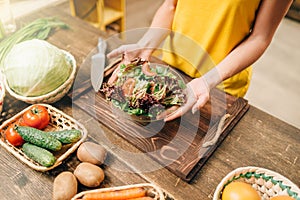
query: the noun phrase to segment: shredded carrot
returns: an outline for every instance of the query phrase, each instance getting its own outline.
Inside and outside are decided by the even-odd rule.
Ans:
[[[86,200],[124,200],[137,198],[146,196],[146,191],[144,188],[138,187],[140,188],[133,188],[121,190],[112,191],[102,192],[88,193],[84,195],[83,199]]]

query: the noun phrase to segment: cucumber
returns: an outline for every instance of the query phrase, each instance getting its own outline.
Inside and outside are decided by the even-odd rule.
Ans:
[[[49,167],[55,164],[56,159],[53,154],[49,151],[47,150],[32,144],[28,143],[24,143],[22,146],[22,149],[23,151],[28,157],[42,165],[46,167]]]
[[[61,142],[61,143],[65,144],[74,143],[72,142],[77,142],[81,137],[81,131],[76,129],[73,129],[69,130],[65,130],[59,131],[47,132],[47,133]]]
[[[45,148],[50,150],[57,151],[61,149],[62,147],[62,145],[60,141],[43,131],[39,130],[35,128],[23,126],[16,126],[16,130],[20,135],[26,142],[29,142],[37,146]]]

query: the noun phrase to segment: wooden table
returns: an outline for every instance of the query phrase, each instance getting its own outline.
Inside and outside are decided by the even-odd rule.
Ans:
[[[106,187],[145,182],[151,182],[160,186],[163,190],[176,199],[212,199],[215,188],[224,176],[234,169],[243,166],[258,166],[273,170],[285,176],[299,186],[300,182],[300,130],[252,106],[213,154],[191,183],[184,182],[165,168],[146,156],[139,158],[127,157],[126,152],[142,154],[139,150],[89,115],[74,105],[68,96],[53,105],[75,118],[88,129],[88,141],[94,141],[108,148],[109,152],[104,169],[106,176],[105,180],[101,187]],[[73,153],[63,164],[53,170],[43,173],[34,170],[19,161],[2,147],[0,147],[0,192],[2,200],[23,199],[51,199],[53,180],[62,171],[73,171],[79,162]],[[39,17],[55,16],[70,25],[71,30],[58,30],[47,40],[60,48],[71,52],[75,56],[78,67],[95,47],[99,37],[106,37],[106,35],[79,19],[70,16],[66,10],[66,4],[61,6],[48,8],[21,19],[21,21],[28,22]],[[18,101],[7,95],[4,104],[4,109],[1,116],[1,123],[29,105]],[[110,141],[109,145],[103,140],[103,136]],[[79,191],[88,189],[80,186]],[[148,171],[141,170],[148,169]]]

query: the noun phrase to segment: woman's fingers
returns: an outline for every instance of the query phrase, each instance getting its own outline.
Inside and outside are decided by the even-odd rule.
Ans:
[[[202,108],[206,103],[207,102],[209,97],[208,97],[205,95],[201,95],[197,100],[197,102],[193,105],[192,109],[192,113],[195,114],[195,112],[196,112]]]
[[[117,79],[118,78],[118,74],[120,69],[119,65],[114,71],[110,77],[107,83],[110,84],[114,83]]]
[[[143,49],[138,45],[136,44],[130,44],[126,45],[122,45],[119,47],[111,51],[111,52],[107,54],[108,59],[116,57],[125,53],[127,53],[129,57],[133,58],[138,56],[138,54],[142,52]]]
[[[164,121],[170,121],[174,119],[183,115],[191,109],[193,114],[205,105],[209,99],[209,92],[206,87],[205,84],[201,86],[201,84],[195,84],[194,85],[195,81],[187,84],[187,100],[186,104],[185,104],[176,111],[165,118]],[[201,88],[203,89],[199,89],[199,87]]]
[[[167,122],[165,121],[170,121],[183,115],[190,110],[196,101],[196,100],[193,96],[189,96],[191,97],[188,97],[188,99],[187,103],[182,106],[179,108],[173,113],[172,113],[165,118],[164,121]]]
[[[176,106],[171,106],[171,107],[165,110],[161,113],[158,115],[157,115],[156,119],[158,120],[163,119],[172,113],[179,109],[179,106],[175,105]]]
[[[183,106],[178,109],[173,113],[167,116],[164,120],[165,122],[170,121],[176,118],[180,117],[190,110],[192,107],[192,112],[193,114],[205,105],[208,100],[208,97],[205,95],[198,97],[197,101],[192,97],[193,99],[188,102]]]
[[[170,121],[179,117],[183,115],[183,110],[181,106],[180,108],[178,108],[175,112],[171,114],[166,117],[165,118],[164,120],[165,122]]]
[[[121,45],[121,46],[113,50],[109,53],[108,52],[107,56],[109,59],[111,58],[114,58],[125,53],[125,52],[130,50],[132,47],[132,45]]]
[[[120,46],[119,48],[112,50],[109,54],[108,52],[107,56],[109,59],[114,58],[124,53],[124,51]]]

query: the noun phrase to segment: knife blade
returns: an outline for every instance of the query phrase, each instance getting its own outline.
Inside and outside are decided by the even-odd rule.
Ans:
[[[92,56],[91,61],[92,59],[91,68],[91,80],[92,86],[96,93],[97,92],[98,92],[101,87],[103,80],[104,73],[105,59],[105,53],[107,45],[106,41],[105,41],[101,38],[99,38],[97,47],[98,49],[98,53]]]

